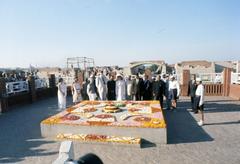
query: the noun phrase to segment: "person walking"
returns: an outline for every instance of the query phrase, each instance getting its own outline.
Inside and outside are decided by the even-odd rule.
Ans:
[[[191,100],[191,109],[192,107],[191,111],[194,112],[194,102],[195,94],[197,87],[196,81],[196,77],[197,76],[193,75],[192,74],[191,79],[188,84],[188,96],[190,96]]]
[[[198,111],[200,111],[201,117],[199,122],[198,123],[199,126],[203,126],[204,124],[204,87],[200,78],[196,78],[197,86],[196,93],[195,91],[194,106],[194,113],[198,113]]]
[[[114,76],[112,75],[111,74],[110,79],[107,83],[107,92],[108,90],[107,95],[108,100],[116,100],[116,90],[115,92],[116,86],[116,81],[114,80]]]
[[[168,98],[171,102],[171,109],[174,110],[177,108],[177,99],[179,98],[180,94],[180,86],[178,82],[174,76],[171,76],[170,78],[169,85],[169,89]]]
[[[75,80],[72,85],[71,89],[73,98],[73,103],[76,104],[81,101],[82,101],[81,88],[82,90],[82,88],[78,80],[78,78],[75,78]]]
[[[64,110],[66,107],[66,101],[67,91],[67,87],[62,78],[60,78],[58,84],[57,83],[58,91],[58,104],[59,110]]]

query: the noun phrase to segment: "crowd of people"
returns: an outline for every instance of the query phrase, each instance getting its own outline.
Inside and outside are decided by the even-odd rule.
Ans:
[[[174,76],[164,75],[163,76],[159,75],[150,79],[150,78],[147,74],[141,75],[137,74],[137,75],[124,76],[123,73],[109,72],[105,72],[101,70],[93,71],[90,75],[90,77],[81,84],[79,82],[77,77],[71,87],[72,88],[73,102],[76,103],[82,100],[118,100],[116,101],[131,100],[137,101],[146,100],[159,100],[162,107],[163,107],[163,102],[164,96],[167,101],[167,109],[172,110],[176,109],[176,103],[178,98],[180,94],[180,87],[178,82]],[[66,96],[67,92],[66,89],[66,85],[60,77],[58,86],[59,90],[59,94]]]
[[[166,74],[162,75],[157,75],[156,77],[150,78],[147,74],[141,75],[138,74],[125,77],[121,72],[117,73],[107,72],[100,70],[91,72],[89,78],[85,80],[81,85],[77,78],[76,78],[71,88],[73,99],[73,103],[77,103],[83,100],[99,100],[103,101],[105,100],[118,101],[131,100],[135,101],[148,100],[155,100],[159,101],[162,109],[163,109],[163,102],[165,98],[166,104],[166,110],[176,111],[177,107],[177,101],[180,95],[181,91],[179,83],[174,75],[170,75]],[[202,116],[199,125],[203,125],[203,99],[204,89],[201,80],[194,78],[189,82],[189,94],[191,97],[192,107],[192,111],[196,114],[199,109]],[[60,78],[59,81],[58,88],[59,108],[64,109],[66,108],[67,87],[62,78]]]
[[[8,82],[13,82],[22,81],[26,81],[28,75],[26,73],[22,72],[16,73],[18,72],[0,72],[0,77],[6,78],[5,79],[5,81]]]

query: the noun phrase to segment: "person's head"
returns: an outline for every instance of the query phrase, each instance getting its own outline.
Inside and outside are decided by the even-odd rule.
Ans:
[[[78,78],[74,78],[74,82],[78,82]]]
[[[146,73],[143,77],[144,80],[148,80],[148,75]]]
[[[158,75],[157,74],[156,81],[160,81],[161,77],[162,76]]]
[[[202,82],[201,78],[196,78],[196,81],[197,85],[202,84]]]
[[[123,80],[123,76],[121,74],[117,74],[117,80]]]
[[[132,78],[130,74],[128,77],[129,82],[131,79],[132,81]]]
[[[59,78],[59,83],[62,83],[63,82],[63,78]]]
[[[196,75],[194,74],[192,75],[191,76],[191,80],[194,81],[196,80]]]
[[[114,80],[114,76],[112,75],[110,75],[110,80]]]

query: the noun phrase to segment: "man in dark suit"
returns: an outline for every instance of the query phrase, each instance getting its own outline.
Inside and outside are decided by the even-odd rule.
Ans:
[[[107,95],[108,100],[116,100],[116,90],[115,92],[116,86],[116,80],[115,82],[114,78],[112,74],[110,77],[110,79],[107,83],[107,88],[108,89],[107,92],[108,90]]]
[[[194,102],[195,94],[197,86],[196,81],[196,76],[195,75],[191,75],[191,79],[188,84],[188,96],[192,97],[191,98],[191,102],[192,112],[194,111]]]
[[[165,82],[162,80],[160,75],[159,74],[156,78],[156,79],[153,83],[153,94],[154,100],[159,100],[160,102],[161,107],[163,110],[163,97],[165,94]]]
[[[152,98],[152,84],[148,78],[149,78],[148,75],[145,74],[143,80],[142,85],[143,99],[144,100],[151,100]]]

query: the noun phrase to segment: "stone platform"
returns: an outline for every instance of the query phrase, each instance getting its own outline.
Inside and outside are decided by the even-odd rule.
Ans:
[[[129,137],[138,137],[143,139],[149,142],[159,144],[167,144],[167,139],[166,126],[162,112],[161,108],[158,101],[125,101],[121,102],[103,101],[96,101],[92,102],[88,101],[85,101],[67,109],[41,122],[41,133],[43,137],[55,137],[59,134],[91,134],[112,136]],[[119,107],[120,111],[113,113],[106,113],[102,111],[110,104],[114,106],[120,105],[122,107]]]

